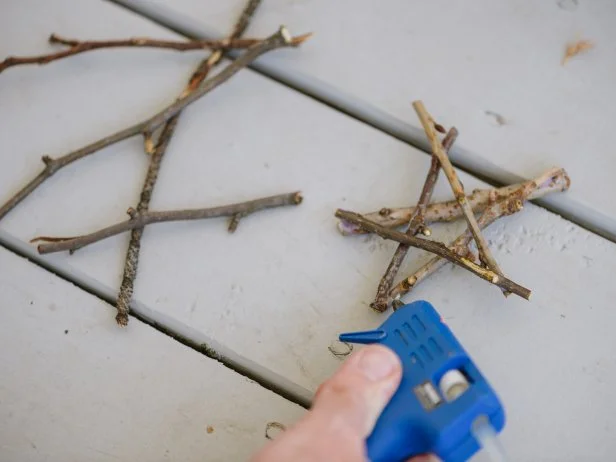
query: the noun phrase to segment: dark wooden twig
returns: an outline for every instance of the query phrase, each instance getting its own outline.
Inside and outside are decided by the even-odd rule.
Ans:
[[[293,46],[288,31],[282,26],[279,31],[248,50],[219,73],[206,81],[193,92],[186,95],[155,115],[143,121],[97,141],[91,144],[57,158],[45,156],[42,159],[45,164],[44,170],[7,201],[0,209],[0,220],[39,186],[59,170],[74,162],[83,158],[101,149],[136,135],[144,133],[151,133],[186,107],[216,88],[263,54],[278,48]]]
[[[463,186],[458,177],[441,142],[436,134],[433,118],[430,115],[421,101],[414,101],[413,106],[418,116],[431,145],[433,155],[437,157],[443,170],[449,182],[456,199],[460,205],[463,212],[469,228],[477,245],[480,261],[488,268],[500,276],[504,277],[503,273],[493,256],[485,239],[482,234],[478,225],[472,209],[466,197]],[[506,290],[503,294],[507,295]]]
[[[445,244],[420,238],[415,236],[409,236],[403,233],[383,227],[366,219],[360,215],[353,212],[345,211],[340,209],[336,211],[336,216],[362,227],[368,232],[377,234],[383,238],[392,240],[427,251],[444,258],[508,292],[513,293],[525,299],[529,299],[531,294],[530,290],[510,280],[504,276],[500,276],[491,270],[483,267],[449,249]]]
[[[539,197],[554,192],[559,192],[567,190],[570,184],[570,179],[564,169],[550,169],[534,180],[520,184],[505,197],[499,197],[483,211],[478,220],[479,228],[484,229],[498,219],[516,213],[522,209],[524,201],[534,197]],[[447,260],[436,256],[412,274],[401,281],[390,291],[389,298],[390,302],[399,298],[410,291],[423,280],[446,264]],[[468,255],[468,246],[472,238],[471,234],[468,229],[450,244],[449,248],[459,255]]]
[[[41,65],[83,53],[102,49],[119,48],[143,48],[164,49],[182,52],[198,50],[216,50],[249,48],[261,42],[261,39],[251,38],[229,38],[217,40],[163,40],[148,38],[132,38],[112,40],[90,41],[82,41],[64,38],[52,33],[49,38],[49,43],[67,45],[69,48],[57,52],[34,56],[10,56],[0,63],[0,73],[8,68],[21,65]],[[311,33],[291,38],[292,45],[298,45],[309,38]]]
[[[220,217],[232,217],[239,214],[245,216],[266,209],[287,206],[298,205],[302,202],[303,198],[300,192],[293,192],[222,206],[207,208],[163,211],[149,211],[140,213],[133,209],[128,209],[129,219],[85,235],[70,237],[53,237],[43,236],[34,238],[30,242],[45,242],[38,245],[37,249],[40,254],[45,254],[64,251],[74,251],[91,244],[118,234],[150,225],[165,222],[199,220]]]
[[[118,293],[116,306],[117,310],[116,321],[120,326],[127,326],[129,319],[130,305],[134,289],[134,285],[137,275],[141,243],[144,227],[132,229],[123,272],[122,282]],[[167,121],[162,129],[156,148],[150,148],[153,144],[151,133],[145,132],[145,150],[152,155],[136,212],[142,214],[148,211],[151,198],[156,182],[164,154],[177,125],[180,112]],[[215,50],[207,58],[202,61],[193,73],[180,98],[184,97],[196,91],[208,75],[211,69],[221,62],[222,50]],[[249,0],[227,41],[231,42],[239,38],[241,34],[245,31],[261,0]],[[232,222],[228,227],[231,232],[236,229],[239,219]]]
[[[440,168],[440,164],[437,157],[433,155],[431,160],[431,164],[427,175],[415,210],[410,219],[407,229],[405,233],[410,236],[414,236],[422,231],[429,236],[424,219],[427,206],[431,199],[433,190],[437,180]],[[387,309],[388,305],[389,292],[391,288],[395,277],[409,249],[408,245],[400,243],[396,249],[388,266],[378,286],[375,300],[369,305],[375,310],[379,312],[383,312]],[[457,129],[452,128],[447,134],[443,141],[443,146],[446,150],[450,149],[458,135]]]

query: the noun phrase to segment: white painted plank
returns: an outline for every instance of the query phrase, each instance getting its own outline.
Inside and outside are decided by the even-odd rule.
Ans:
[[[264,431],[268,421],[292,422],[301,415],[302,409],[135,319],[129,332],[121,330],[109,323],[111,307],[99,299],[4,249],[0,249],[0,292],[2,296],[0,316],[0,459],[4,461],[58,461],[62,460],[107,461],[161,460],[214,461],[244,460],[265,442]]]
[[[307,200],[298,208],[268,212],[245,219],[234,236],[227,235],[223,221],[162,225],[146,230],[136,295],[137,301],[152,316],[186,326],[215,339],[238,355],[312,390],[339,365],[326,348],[340,331],[370,328],[384,319],[366,308],[394,247],[371,238],[343,238],[336,232],[333,210],[339,206],[366,212],[385,205],[403,205],[418,194],[430,159],[421,152],[247,70],[185,113],[163,168],[153,203],[154,208],[214,205],[301,188]],[[612,452],[608,383],[614,379],[614,360],[609,353],[616,345],[608,329],[615,316],[609,305],[615,294],[609,278],[616,260],[616,246],[534,206],[488,233],[506,274],[535,290],[532,302],[502,298],[499,291],[461,271],[447,269],[418,288],[414,296],[433,300],[498,389],[508,409],[509,426],[503,437],[515,460],[599,458]],[[146,160],[139,160],[139,142],[126,143],[126,156],[115,147],[60,174],[0,223],[3,239],[13,236],[24,242],[38,233],[63,235],[87,231],[123,218],[123,210],[136,199]],[[47,263],[78,278],[88,278],[107,288],[119,287],[126,235],[82,249],[73,256],[59,255],[44,258]],[[88,36],[89,22],[114,21],[115,15],[131,18],[129,26],[116,28],[114,35],[146,35],[153,26],[106,3],[95,3],[83,10],[73,35]],[[0,170],[0,184],[14,187],[38,168],[37,149],[25,145],[19,133],[30,119],[24,114],[19,125],[7,133],[11,144],[20,141],[23,165]],[[106,122],[121,108],[122,118],[131,112],[114,90],[100,100],[92,117],[101,136],[119,127]],[[45,128],[58,153],[69,147],[72,131],[52,120]],[[0,122],[8,119],[21,108],[15,102],[0,109]],[[56,17],[74,18],[68,1],[65,9],[55,4]],[[48,78],[61,81],[68,71],[50,66]],[[22,28],[15,26],[0,43],[16,42]],[[12,85],[28,96],[31,83],[15,81]],[[447,185],[440,181],[436,198],[449,197]],[[130,88],[147,102],[148,91],[135,84]],[[408,267],[416,267],[424,257],[413,251]],[[551,386],[553,376],[567,379],[556,392]],[[469,189],[481,184],[464,174],[463,181]],[[113,89],[127,84],[113,79],[105,83]],[[280,51],[287,58],[310,51]],[[437,237],[456,233],[435,227]],[[3,159],[10,159],[7,149],[0,149]],[[116,171],[127,177],[111,181]],[[177,86],[186,79],[179,69]],[[78,100],[81,95],[73,91],[68,98]],[[93,72],[79,75],[85,83]],[[25,108],[41,100],[32,97]]]
[[[422,99],[444,125],[455,124],[461,131],[459,162],[500,180],[513,174],[529,178],[538,170],[555,165],[566,166],[577,181],[567,200],[553,201],[553,205],[616,239],[616,205],[605,191],[615,192],[611,175],[616,167],[612,155],[611,121],[616,118],[616,92],[612,83],[616,70],[616,4],[609,0],[557,0],[530,2],[524,0],[420,1],[395,0],[383,3],[368,0],[310,1],[267,0],[259,10],[259,19],[250,29],[250,34],[263,35],[282,22],[297,31],[314,31],[315,35],[301,55],[268,57],[268,64],[284,69],[285,77],[378,123],[400,136],[400,121],[419,125],[409,105],[413,99]],[[221,2],[213,0],[119,0],[168,21],[187,32],[218,31],[236,15],[244,0]],[[566,44],[586,38],[595,44],[594,50],[572,59],[565,67],[560,64]],[[501,126],[492,113],[501,115],[506,123]],[[362,101],[377,107],[374,111]]]

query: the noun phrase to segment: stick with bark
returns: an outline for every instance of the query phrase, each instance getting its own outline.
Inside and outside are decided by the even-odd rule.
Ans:
[[[427,206],[431,199],[433,190],[437,180],[440,168],[440,163],[437,157],[432,154],[431,164],[427,175],[415,210],[410,219],[406,232],[407,235],[414,236],[423,230],[428,230],[425,226],[425,213]],[[392,258],[378,286],[375,299],[370,306],[378,312],[384,312],[388,306],[389,293],[395,277],[409,249],[408,245],[400,243],[396,249]],[[443,145],[446,150],[450,150],[459,132],[453,127],[443,140]]]
[[[141,242],[144,230],[142,226],[132,229],[124,266],[122,280],[116,303],[117,312],[116,321],[120,326],[127,326],[129,319],[130,305],[134,289],[134,285],[137,275]],[[157,145],[153,151],[144,183],[136,210],[136,214],[141,216],[148,211],[151,198],[157,179],[163,157],[177,125],[180,112],[169,119],[164,126],[159,137]],[[222,50],[216,50],[203,60],[193,73],[185,89],[178,99],[179,100],[195,92],[206,78],[212,68],[219,64],[222,57]],[[238,38],[245,31],[261,0],[249,0],[227,41],[232,41]],[[145,135],[145,151],[149,152],[152,138],[150,132]],[[40,253],[42,246],[38,247]],[[134,222],[139,221],[133,218]],[[68,250],[74,251],[75,248]]]
[[[480,260],[486,267],[502,277],[503,273],[496,262],[483,235],[482,235],[471,207],[467,200],[462,183],[460,182],[445,150],[436,134],[433,119],[427,111],[421,101],[414,101],[413,106],[420,120],[426,134],[431,144],[432,152],[438,159],[445,174],[451,186],[453,192],[462,209],[470,231],[477,245]],[[503,294],[507,295],[506,290]]]
[[[449,249],[445,244],[413,236],[409,236],[403,233],[383,227],[366,219],[357,213],[337,209],[336,216],[362,227],[368,232],[377,234],[383,238],[393,240],[417,248],[427,251],[446,259],[504,290],[515,294],[526,299],[530,299],[531,291],[524,287],[510,280],[504,276],[500,276],[490,269],[481,266]]]
[[[537,198],[553,192],[566,191],[571,183],[565,169],[550,169],[534,180],[519,185],[505,197],[499,198],[485,209],[478,221],[479,228],[484,229],[500,218],[522,211],[523,202],[532,198]],[[389,302],[398,299],[410,291],[424,279],[435,272],[448,262],[437,256],[424,265],[410,276],[405,278],[391,289],[389,296]],[[469,251],[468,247],[472,237],[468,229],[464,233],[449,244],[449,248],[461,256],[468,256]]]
[[[144,133],[151,133],[183,109],[219,86],[264,53],[275,49],[292,46],[289,34],[285,28],[281,27],[279,31],[248,50],[215,76],[207,80],[193,92],[185,96],[150,118],[79,149],[57,158],[46,156],[42,157],[45,167],[42,172],[33,179],[7,201],[0,209],[0,220],[11,210],[34,191],[44,182],[59,170],[101,149],[136,135]]]
[[[49,43],[67,45],[68,49],[48,54],[33,56],[11,56],[0,62],[0,73],[8,68],[21,65],[41,65],[83,53],[102,49],[121,48],[146,48],[171,50],[181,52],[199,50],[220,50],[249,48],[259,43],[263,39],[249,38],[229,38],[217,40],[166,40],[138,37],[123,39],[92,41],[82,41],[64,38],[52,33],[49,38]],[[292,43],[297,46],[309,38],[311,34],[304,35],[292,38]]]
[[[146,226],[158,223],[197,220],[220,217],[230,217],[229,232],[233,232],[235,224],[233,219],[238,215],[244,217],[256,212],[267,209],[288,206],[298,205],[302,202],[303,198],[300,192],[293,192],[222,206],[207,208],[161,211],[139,211],[132,208],[128,210],[129,219],[101,229],[89,234],[69,237],[58,237],[42,236],[34,238],[29,242],[45,242],[38,245],[37,249],[40,254],[45,254],[64,251],[72,252],[91,244],[124,232],[140,230]]]
[[[522,186],[532,183],[531,181],[498,188],[478,189],[474,190],[467,198],[475,214],[481,214],[490,204],[508,197]],[[416,208],[415,206],[398,208],[383,207],[378,211],[362,214],[365,218],[387,228],[396,228],[408,223]],[[424,216],[426,224],[437,222],[448,222],[456,220],[463,216],[460,206],[456,200],[428,204]],[[540,188],[533,190],[526,200],[532,200],[542,197],[548,193],[565,191],[569,186],[567,177],[565,174],[566,181],[552,182],[550,189]],[[338,224],[338,231],[347,236],[367,233],[363,229],[341,219]]]

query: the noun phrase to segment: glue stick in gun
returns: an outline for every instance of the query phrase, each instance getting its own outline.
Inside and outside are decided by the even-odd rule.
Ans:
[[[415,455],[433,453],[444,462],[460,462],[468,460],[483,447],[486,454],[496,461],[505,461],[504,455],[495,436],[502,430],[505,422],[504,410],[496,394],[432,305],[424,301],[418,301],[398,308],[377,330],[343,334],[339,337],[341,341],[361,344],[380,343],[394,350],[401,359],[403,366],[403,375],[400,386],[380,417],[367,442],[369,460],[373,462],[403,462]]]

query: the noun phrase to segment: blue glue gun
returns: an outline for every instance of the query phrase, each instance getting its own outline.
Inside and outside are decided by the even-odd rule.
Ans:
[[[504,410],[496,394],[432,305],[424,301],[418,301],[398,308],[377,330],[343,334],[339,336],[340,341],[365,344],[380,343],[394,350],[403,362],[403,376],[400,386],[380,417],[367,442],[368,457],[373,462],[402,462],[415,455],[430,453],[437,455],[444,462],[464,462],[480,449],[474,429],[479,423],[488,424],[497,432],[501,432],[505,422]]]

